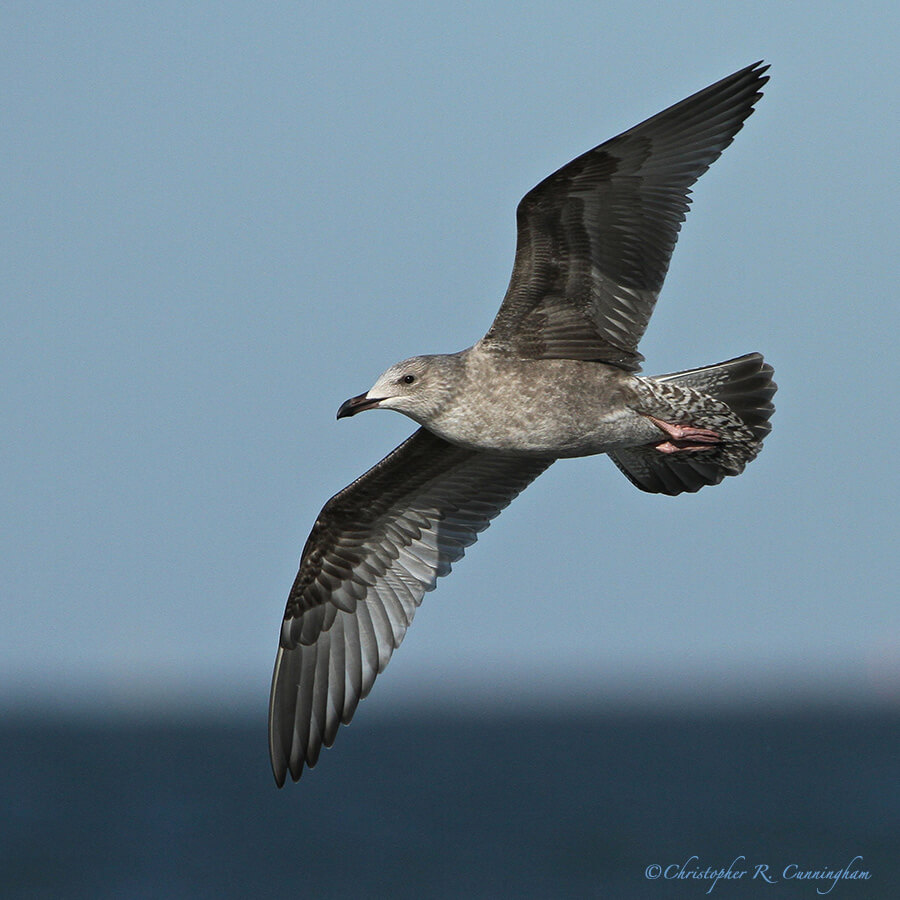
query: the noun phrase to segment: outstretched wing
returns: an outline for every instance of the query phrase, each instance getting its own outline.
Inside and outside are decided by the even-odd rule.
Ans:
[[[518,237],[514,268],[504,301],[483,343],[492,348],[531,358],[565,358],[604,361],[635,372],[644,359],[637,351],[665,277],[678,233],[688,211],[690,188],[735,137],[760,95],[768,66],[757,63],[722,80],[575,159],[532,189],[517,208]]]
[[[325,504],[306,543],[297,576],[287,602],[271,690],[269,716],[270,755],[277,784],[283,785],[288,769],[297,781],[304,767],[316,764],[322,746],[332,746],[339,724],[349,722],[357,706],[401,642],[426,591],[434,589],[437,577],[448,574],[452,564],[513,498],[552,463],[553,459],[513,457],[461,449],[421,428],[383,460]]]

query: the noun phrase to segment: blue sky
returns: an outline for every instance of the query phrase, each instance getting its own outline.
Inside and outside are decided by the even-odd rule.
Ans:
[[[486,330],[504,292],[514,254],[514,206],[529,187],[578,154],[744,65],[764,57],[772,66],[764,97],[736,141],[701,181],[643,348],[649,374],[693,367],[760,349],[775,366],[779,390],[773,435],[743,477],[677,500],[639,493],[603,458],[560,462],[515,501],[426,602],[367,707],[433,695],[485,704],[513,698],[696,700],[821,696],[896,703],[900,692],[897,534],[897,192],[899,12],[887,4],[727,3],[689,6],[615,2],[452,5],[273,4],[17,4],[6,6],[0,44],[4,101],[0,177],[2,496],[0,702],[110,703],[265,702],[283,606],[303,542],[322,503],[403,439],[413,426],[400,415],[372,414],[336,423],[335,409],[399,357],[468,347]]]

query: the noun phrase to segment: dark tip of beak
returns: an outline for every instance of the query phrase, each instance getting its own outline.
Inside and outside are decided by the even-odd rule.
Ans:
[[[366,394],[362,394],[351,398],[342,403],[337,412],[337,419],[352,416],[359,412],[372,408],[376,408],[381,399],[377,398],[368,398]]]

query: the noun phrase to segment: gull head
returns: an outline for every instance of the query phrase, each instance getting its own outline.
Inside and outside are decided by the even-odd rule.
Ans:
[[[434,417],[452,395],[455,382],[454,376],[461,365],[458,354],[411,357],[393,365],[382,373],[369,391],[346,400],[337,411],[337,419],[351,416],[369,409],[392,409],[402,413],[423,425]]]

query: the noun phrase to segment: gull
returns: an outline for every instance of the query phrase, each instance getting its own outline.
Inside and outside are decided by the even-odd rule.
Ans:
[[[606,453],[638,489],[674,496],[738,475],[759,452],[773,412],[773,370],[757,352],[714,365],[653,377],[638,375],[643,358],[637,348],[657,300],[686,211],[691,187],[732,141],[760,97],[767,67],[759,62],[725,78],[574,159],[529,191],[518,205],[515,261],[507,293],[488,332],[474,346],[456,353],[412,357],[389,367],[367,392],[346,400],[337,411],[338,420],[371,409],[393,409],[420,424],[406,441],[324,505],[307,540],[283,618],[270,695],[269,740],[272,767],[278,787],[316,764],[322,747],[331,747],[341,723],[347,724],[404,637],[420,603],[498,513],[557,459]]]

